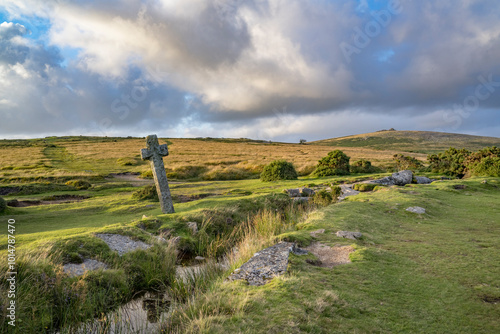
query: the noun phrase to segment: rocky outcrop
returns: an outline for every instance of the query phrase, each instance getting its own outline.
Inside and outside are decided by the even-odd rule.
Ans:
[[[420,176],[415,176],[415,178],[417,182],[417,184],[429,184],[433,182],[433,180],[429,178]]]
[[[405,170],[400,172],[394,173],[392,175],[392,179],[394,180],[394,184],[399,186],[403,186],[407,184],[411,184],[413,179],[413,172],[409,170]]]
[[[126,236],[115,234],[96,234],[96,238],[97,237],[101,239],[109,246],[112,251],[117,251],[120,256],[128,252],[133,251],[139,249],[147,249],[152,246],[140,241],[135,241],[130,238]]]
[[[381,179],[371,181],[368,183],[373,183],[383,185],[394,185],[403,186],[407,184],[410,184],[414,182],[414,180],[419,184],[429,184],[436,181],[429,178],[420,176],[414,176],[412,171],[408,170],[404,170],[393,174],[391,176],[385,177]]]
[[[100,268],[105,269],[108,267],[105,263],[96,260],[90,259],[86,259],[82,262],[84,263],[76,264],[71,263],[63,266],[63,270],[68,276],[73,277],[80,276],[84,274],[88,271],[100,269]]]
[[[360,239],[362,237],[362,233],[358,232],[342,231],[338,231],[337,233],[336,231],[336,236],[344,238],[346,238],[354,240]]]
[[[415,206],[417,207],[410,207],[406,209],[406,211],[418,214],[422,214],[426,213],[426,209],[421,207]]]
[[[308,252],[297,248],[294,243],[286,242],[282,242],[267,248],[254,254],[252,258],[235,271],[228,277],[227,281],[242,280],[246,280],[251,285],[259,286],[265,284],[273,278],[286,272],[290,252],[293,252],[298,255],[306,254]]]

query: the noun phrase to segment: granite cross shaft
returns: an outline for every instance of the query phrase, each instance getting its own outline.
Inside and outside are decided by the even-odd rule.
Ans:
[[[162,213],[175,213],[174,209],[163,161],[163,156],[168,156],[168,149],[166,144],[159,145],[158,139],[156,135],[149,135],[146,139],[147,145],[147,149],[141,149],[141,156],[143,160],[150,160],[151,166],[158,195],[161,207]]]

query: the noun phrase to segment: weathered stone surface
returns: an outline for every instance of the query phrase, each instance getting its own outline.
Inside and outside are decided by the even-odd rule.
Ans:
[[[120,256],[128,252],[133,251],[137,249],[147,249],[152,246],[140,241],[135,241],[126,236],[115,234],[96,234],[96,238],[97,237],[103,240],[109,246],[111,250],[117,251]]]
[[[403,186],[407,184],[411,184],[413,180],[413,172],[409,170],[405,170],[395,173],[393,173],[392,176],[385,177],[381,179],[370,181],[370,183],[385,185],[394,185]],[[431,183],[433,181],[426,177],[416,177],[417,183],[420,178],[421,183]]]
[[[244,279],[251,285],[263,285],[273,278],[286,272],[289,254],[292,250],[295,244],[287,242],[282,242],[265,249],[257,253],[247,262],[233,272],[228,278],[229,281]]]
[[[390,186],[391,185],[395,185],[395,183],[394,179],[390,176],[389,177],[385,177],[380,179],[371,181],[370,183],[374,183],[377,184]]]
[[[159,145],[158,139],[156,135],[151,135],[146,138],[147,145],[147,149],[141,149],[141,156],[143,160],[150,160],[152,170],[154,179],[160,202],[161,209],[163,213],[175,213],[174,209],[163,161],[163,156],[168,156],[168,149],[166,144]]]
[[[195,222],[188,222],[187,225],[190,230],[191,230],[193,235],[195,235],[198,231],[197,223]]]
[[[336,231],[336,236],[349,239],[356,240],[362,237],[362,233],[358,232],[342,231],[338,231],[337,233]]]
[[[426,213],[426,209],[421,207],[415,206],[417,207],[410,207],[405,210],[407,211],[418,214],[422,214]]]
[[[88,271],[100,269],[101,268],[106,269],[107,265],[104,263],[96,260],[90,259],[85,259],[83,263],[77,264],[70,263],[63,266],[63,271],[71,277],[73,277],[80,276],[84,274]]]
[[[392,179],[394,180],[394,184],[399,186],[403,186],[407,184],[411,184],[413,179],[413,172],[409,170],[406,170],[395,173],[392,174]]]
[[[292,189],[285,189],[285,192],[291,197],[299,197],[301,196],[301,192],[300,189],[296,188]]]
[[[435,180],[433,180],[429,178],[420,176],[416,176],[415,179],[416,177],[417,184],[429,184],[433,182]]]
[[[342,192],[341,196],[338,199],[339,202],[343,200],[348,197],[358,195],[360,192],[353,189],[352,190],[352,185],[343,184],[341,185],[340,185]]]
[[[292,249],[293,250],[291,250],[293,254],[301,256],[302,255],[307,255],[308,253],[308,251],[304,249],[300,248],[294,244],[293,243]]]
[[[316,192],[312,189],[308,188],[300,188],[300,195],[303,197],[310,197],[314,195],[315,193]]]
[[[196,256],[195,259],[197,261],[205,261],[205,258],[201,256]]]

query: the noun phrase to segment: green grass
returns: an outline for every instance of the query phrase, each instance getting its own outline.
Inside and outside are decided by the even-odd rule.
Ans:
[[[136,293],[153,289],[170,290],[177,300],[172,332],[313,333],[347,332],[360,333],[492,333],[500,330],[496,320],[500,317],[499,220],[500,183],[498,178],[489,178],[486,185],[479,179],[457,180],[398,188],[382,187],[316,211],[303,207],[288,207],[280,194],[286,188],[329,186],[381,177],[389,174],[362,174],[340,177],[301,177],[297,180],[264,183],[256,179],[213,181],[211,176],[202,181],[196,159],[191,169],[176,165],[171,170],[192,179],[171,183],[170,188],[175,201],[176,214],[162,215],[158,204],[150,200],[138,201],[132,196],[139,188],[124,180],[104,178],[110,172],[143,172],[148,163],[138,160],[139,139],[83,137],[50,138],[20,141],[14,140],[0,141],[4,149],[42,150],[38,161],[19,160],[17,165],[11,155],[1,170],[0,188],[15,187],[20,191],[4,196],[6,200],[40,200],[62,195],[78,195],[86,198],[79,202],[15,208],[8,207],[0,216],[0,220],[16,219],[16,245],[20,267],[20,307],[21,328],[27,333],[38,333],[77,323],[113,309],[130,299]],[[121,259],[94,237],[94,233],[118,233],[151,243],[156,243],[149,233],[181,237],[176,251],[189,258],[199,255],[214,259],[225,254],[230,258],[230,269],[234,269],[254,253],[280,239],[297,242],[305,247],[314,240],[310,232],[324,227],[327,233],[317,235],[317,240],[330,246],[354,244],[357,250],[352,256],[353,263],[331,269],[316,267],[304,262],[315,256],[291,257],[288,273],[263,287],[249,287],[241,282],[221,283],[230,272],[211,267],[200,277],[192,277],[186,282],[172,282],[171,272],[177,258],[173,251],[158,245],[149,250],[132,253]],[[82,278],[66,278],[61,271],[61,263],[89,256],[106,262],[112,269],[107,272],[98,271]],[[291,144],[272,144],[257,141],[204,138],[175,142],[172,146],[179,156],[186,152],[179,150],[197,142],[199,146],[216,144],[261,145],[278,150],[291,149]],[[231,160],[209,160],[206,165],[215,178],[229,179],[252,176],[259,169],[232,169],[239,161]],[[337,230],[361,231],[364,237],[356,242],[334,237]],[[366,146],[390,145],[392,150],[409,149],[402,138],[389,142],[368,142]],[[119,150],[114,157],[101,157],[98,143]],[[421,216],[404,211],[408,206],[423,206],[428,212]],[[200,232],[195,237],[186,226],[187,221],[196,221]],[[64,183],[79,179],[89,183],[79,189]],[[8,238],[1,238],[0,249],[6,251]],[[5,284],[1,283],[1,301],[5,302]],[[82,156],[77,155],[74,144],[83,147]],[[230,252],[236,244],[240,251],[238,256]],[[314,145],[301,145],[302,154]],[[455,184],[466,184],[466,189],[454,189]],[[421,150],[433,150],[439,146],[432,144]],[[480,139],[470,145],[483,145]],[[5,331],[5,324],[0,324],[0,332]],[[195,182],[191,174],[199,175]]]
[[[299,225],[298,236],[320,228],[326,229],[326,233],[318,236],[319,241],[328,245],[346,245],[354,242],[335,237],[336,230],[362,231],[364,238],[354,243],[357,251],[351,255],[353,263],[329,269],[310,266],[303,257],[291,256],[288,274],[263,287],[250,287],[238,282],[219,284],[190,307],[198,311],[186,320],[184,329],[186,333],[197,332],[196,327],[203,328],[205,333],[332,333],[495,333],[500,331],[498,303],[500,299],[500,242],[498,238],[500,228],[498,202],[500,198],[498,179],[490,179],[491,185],[481,185],[478,179],[463,181],[452,181],[390,189],[368,194],[362,194],[321,210]],[[417,205],[427,208],[427,214],[420,216],[404,211],[407,207]],[[468,185],[465,190],[456,190],[451,186],[457,183]]]

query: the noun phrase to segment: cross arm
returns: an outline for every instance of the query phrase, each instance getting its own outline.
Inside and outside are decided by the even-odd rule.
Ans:
[[[141,149],[141,156],[142,160],[146,160],[150,159],[153,155],[153,153],[150,149],[144,148],[146,149]]]
[[[161,156],[168,156],[169,153],[168,150],[167,144],[161,144],[163,145],[159,145],[158,150],[158,154]]]

